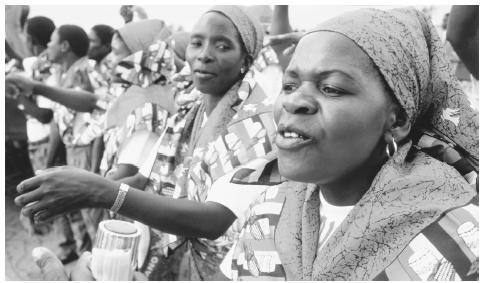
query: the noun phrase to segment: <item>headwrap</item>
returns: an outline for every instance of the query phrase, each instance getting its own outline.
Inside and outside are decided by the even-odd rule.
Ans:
[[[163,21],[154,19],[147,20],[143,20],[135,22],[131,22],[125,25],[117,30],[120,35],[122,39],[126,44],[132,54],[133,53],[147,48],[157,40],[166,40],[170,36],[170,32]]]
[[[343,280],[347,281],[392,280],[390,276],[415,280],[447,280],[454,277],[463,280],[475,280],[478,276],[478,254],[466,252],[471,245],[478,246],[477,219],[457,217],[454,209],[464,207],[477,196],[476,190],[470,186],[472,179],[463,180],[461,172],[446,159],[439,161],[418,150],[413,150],[412,142],[408,141],[381,167],[368,189],[347,215],[340,225],[332,227],[334,232],[318,250],[320,227],[330,224],[321,216],[320,186],[289,181],[276,187],[268,182],[275,172],[270,159],[258,168],[240,168],[233,176],[245,176],[238,179],[232,178],[229,185],[223,184],[223,188],[244,183],[246,187],[263,184],[270,186],[252,206],[249,213],[245,214],[246,222],[233,253],[231,274],[235,280],[270,279],[325,281]],[[418,126],[417,120],[428,112],[431,124],[460,142],[466,142],[467,149],[477,151],[477,114],[464,114],[473,112],[450,70],[439,37],[427,18],[415,9],[401,9],[386,11],[367,9],[342,15],[323,24],[313,31],[329,31],[341,33],[354,41],[373,60],[409,117],[414,126]],[[444,117],[443,108],[454,107],[460,109],[459,127],[466,126],[460,131],[451,120]],[[465,240],[461,228],[463,223],[476,228],[472,240]],[[418,146],[433,145],[431,138],[424,136]],[[425,240],[422,245],[411,245],[416,238]],[[465,140],[465,131],[469,132],[469,140]],[[437,250],[442,255],[435,256]]]
[[[225,16],[233,23],[241,38],[246,51],[255,61],[262,47],[263,41],[263,29],[259,21],[243,7],[239,6],[227,5],[218,5],[220,6],[215,6],[209,9],[207,12],[216,12],[220,13]]]
[[[171,47],[176,54],[181,60],[185,61],[185,55],[186,49],[188,45],[190,37],[190,33],[186,32],[177,32],[173,34],[167,39],[167,42]]]
[[[373,9],[363,9],[341,15],[325,22],[308,33],[323,31],[337,32],[347,37],[357,44],[372,60],[388,84],[400,104],[406,112],[413,127],[422,127],[435,130],[463,148],[474,157],[478,158],[478,113],[470,107],[470,104],[451,69],[439,36],[430,19],[421,12],[412,8],[404,8],[385,11]]]

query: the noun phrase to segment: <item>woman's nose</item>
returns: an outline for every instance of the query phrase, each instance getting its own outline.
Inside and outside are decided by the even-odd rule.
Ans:
[[[213,57],[211,53],[211,49],[210,46],[206,45],[202,48],[201,48],[200,52],[197,57],[198,60],[204,63],[207,63],[213,60]]]
[[[295,114],[311,115],[317,113],[318,107],[317,100],[311,95],[307,93],[307,87],[301,87],[292,93],[283,95],[282,100],[282,105],[285,110],[290,113]]]

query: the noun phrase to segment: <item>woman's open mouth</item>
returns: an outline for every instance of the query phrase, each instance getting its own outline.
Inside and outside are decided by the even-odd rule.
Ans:
[[[293,127],[286,126],[280,125],[278,129],[278,133],[275,140],[277,147],[284,150],[295,150],[313,142],[315,140],[307,134],[300,130]]]

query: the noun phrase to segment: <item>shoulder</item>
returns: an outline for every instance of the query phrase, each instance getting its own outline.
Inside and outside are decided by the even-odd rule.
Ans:
[[[448,163],[440,161],[421,151],[414,148],[408,154],[407,162],[400,166],[395,166],[396,170],[392,173],[395,175],[391,182],[405,181],[409,178],[411,179],[411,183],[417,186],[431,187],[440,189],[449,189],[463,193],[476,193],[475,189],[471,187],[468,181],[463,177],[461,173]]]
[[[478,206],[476,198],[469,203],[461,207],[451,209],[445,213],[437,220],[421,231],[408,245],[397,258],[383,273],[390,280],[477,280],[479,271],[478,268],[478,261],[479,257],[478,252],[479,243],[478,234]]]
[[[399,280],[442,280],[446,281],[451,280],[478,280],[478,258],[478,248],[479,244],[478,235],[478,207],[476,202],[473,201],[464,206],[452,209],[448,211],[437,220],[421,231],[409,244],[394,263],[385,270],[385,272],[389,279],[397,280],[394,276],[399,272],[404,271],[406,278],[399,278]]]

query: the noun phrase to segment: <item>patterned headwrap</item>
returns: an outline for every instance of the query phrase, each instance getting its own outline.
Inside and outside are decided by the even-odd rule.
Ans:
[[[341,15],[325,22],[308,33],[324,31],[336,32],[347,37],[357,44],[372,60],[388,84],[400,104],[406,112],[414,128],[419,126],[436,131],[460,146],[476,158],[478,157],[478,113],[470,107],[470,104],[451,70],[443,48],[443,44],[436,30],[427,16],[412,7],[385,11],[373,9],[363,9]]]
[[[118,29],[117,31],[129,49],[130,52],[133,53],[147,48],[157,40],[166,40],[170,36],[170,32],[163,21],[154,19],[147,20],[142,20],[135,22],[131,22]]]
[[[209,9],[207,12],[216,12],[220,13],[228,18],[234,25],[240,35],[243,44],[248,54],[255,60],[262,47],[263,41],[263,29],[260,23],[248,10],[243,7],[239,6],[227,5],[222,5],[218,6],[215,6]]]

